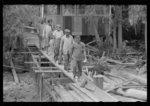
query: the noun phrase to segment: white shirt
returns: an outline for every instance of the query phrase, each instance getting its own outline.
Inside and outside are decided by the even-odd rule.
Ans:
[[[52,31],[52,30],[51,26],[50,26],[46,24],[45,24],[44,28],[44,32],[43,37],[49,38],[47,37],[51,36],[49,35]]]
[[[57,39],[57,38],[61,38],[63,35],[63,31],[61,29],[60,31],[56,30],[53,32],[54,37]]]
[[[64,41],[63,46],[63,53],[66,54],[69,52],[70,54],[71,52],[71,51],[73,44],[73,38],[70,34],[69,37],[65,37],[67,36],[65,35],[62,37],[63,43]]]

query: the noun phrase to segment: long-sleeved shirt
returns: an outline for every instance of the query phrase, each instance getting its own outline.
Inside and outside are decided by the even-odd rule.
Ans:
[[[73,38],[70,34],[67,38],[66,35],[64,35],[61,40],[62,40],[63,44],[62,48],[63,52],[63,54],[71,53],[73,42]]]

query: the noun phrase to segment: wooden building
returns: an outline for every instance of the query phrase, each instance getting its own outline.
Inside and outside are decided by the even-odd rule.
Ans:
[[[92,23],[87,22],[85,17],[87,16],[87,6],[91,6],[89,5],[44,5],[44,17],[46,17],[46,19],[52,19],[54,25],[59,24],[61,25],[63,29],[67,28],[71,30],[72,31],[72,35],[94,35],[94,30],[92,25],[90,24]],[[95,16],[99,18],[98,23],[98,27],[97,25],[99,35],[102,36],[107,34],[108,33],[109,17],[109,5],[95,5],[96,9],[95,7],[94,15],[92,16]]]

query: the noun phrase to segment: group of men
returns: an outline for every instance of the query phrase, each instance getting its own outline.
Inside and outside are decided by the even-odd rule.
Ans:
[[[48,21],[44,23],[42,36],[42,49],[45,49],[47,52],[48,54],[48,49],[50,46],[54,48],[54,61],[57,62],[59,63],[57,64],[62,64],[62,59],[64,62],[64,70],[65,70],[69,72],[70,68],[71,69],[73,70],[73,74],[76,81],[80,81],[80,79],[82,75],[82,64],[83,60],[86,61],[86,56],[85,45],[84,43],[80,41],[80,35],[75,35],[73,39],[73,35],[72,37],[71,32],[69,29],[66,29],[63,31],[60,25],[56,25],[56,26],[54,29],[52,26],[52,20],[48,20]],[[49,42],[51,41],[52,39],[54,42],[50,44]]]

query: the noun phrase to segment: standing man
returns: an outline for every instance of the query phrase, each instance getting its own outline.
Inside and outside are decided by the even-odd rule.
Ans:
[[[68,29],[66,29],[64,30],[65,34],[62,38],[61,41],[60,52],[62,52],[64,56],[64,69],[68,71],[70,67],[69,65],[71,58],[71,53],[73,42],[73,38],[70,34],[70,30]]]
[[[79,80],[82,75],[82,61],[86,61],[86,57],[85,44],[84,43],[80,41],[80,36],[78,35],[76,35],[73,43],[72,50],[72,64],[73,74],[76,82],[77,81]]]
[[[43,44],[44,48],[47,52],[48,54],[49,41],[52,37],[52,20],[48,20],[44,27],[44,31],[43,34],[44,32],[43,37]]]
[[[42,19],[37,23],[36,24],[37,29],[37,33],[39,40],[39,48],[42,49],[43,47],[43,43],[42,45],[43,41],[43,37],[44,33],[43,34],[44,30],[44,19]]]
[[[56,25],[56,31],[55,29],[53,33],[54,41],[54,58],[55,62],[59,60],[58,64],[59,62],[60,64],[59,53],[60,55],[59,49],[60,51],[60,44],[61,38],[63,35],[63,31],[61,30],[61,26],[60,25]]]

